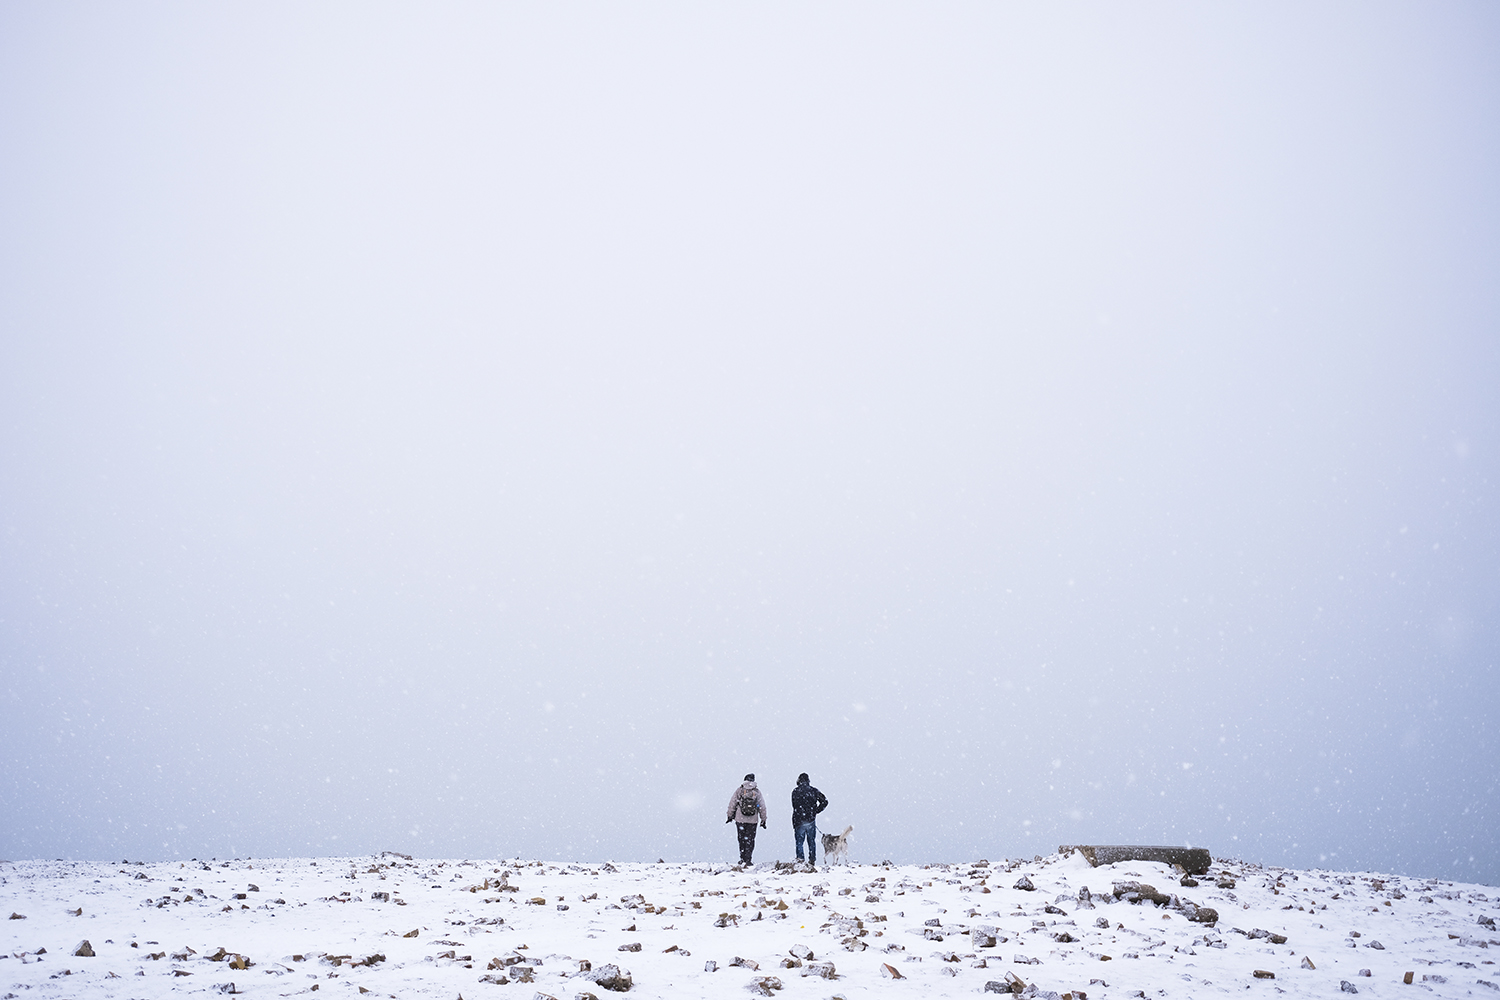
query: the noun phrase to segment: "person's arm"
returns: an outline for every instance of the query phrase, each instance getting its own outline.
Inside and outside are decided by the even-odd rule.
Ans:
[[[767,825],[768,812],[765,798],[763,793],[757,792],[761,828],[765,829]]]
[[[726,823],[734,821],[737,810],[737,805],[740,792],[738,786],[733,793],[729,802],[727,818]]]
[[[826,797],[821,791],[817,791],[817,804],[815,808],[815,815],[820,813],[826,809],[828,805],[828,801]]]

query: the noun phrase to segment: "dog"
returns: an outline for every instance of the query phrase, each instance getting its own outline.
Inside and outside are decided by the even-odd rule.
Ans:
[[[847,859],[848,845],[848,838],[852,830],[852,826],[848,826],[841,834],[835,835],[827,833],[820,834],[825,865],[837,864]]]

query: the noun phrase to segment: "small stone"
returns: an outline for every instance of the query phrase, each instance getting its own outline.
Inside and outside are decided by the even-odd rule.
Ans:
[[[730,962],[730,966],[746,968],[754,971],[758,971],[758,962],[752,959],[748,959],[737,956]]]
[[[1108,929],[1110,925],[1109,919],[1105,917],[1098,917],[1095,922],[1095,926],[1102,929]]]
[[[640,952],[643,946],[638,942],[632,942],[618,946],[617,950],[623,952]]]
[[[1259,979],[1276,979],[1274,972],[1266,970],[1253,970],[1253,977]]]
[[[1184,875],[1180,880],[1179,884],[1184,887],[1198,887],[1200,884],[1198,880],[1193,878],[1191,875]]]
[[[1414,978],[1414,974],[1412,971],[1408,971],[1404,974],[1403,983],[1409,985],[1413,983]]]
[[[85,939],[78,944],[72,954],[74,957],[94,957],[95,953],[89,941]]]
[[[883,962],[880,967],[881,973],[884,978],[895,979],[901,979],[906,978],[895,967]]]
[[[1317,968],[1310,958],[1311,957],[1304,956],[1300,967],[1307,970],[1314,970]]]
[[[1035,886],[1028,876],[1023,875],[1014,885],[1015,889],[1023,891],[1035,891]]]
[[[8,919],[13,920],[23,920],[28,918],[26,916],[13,911]]]
[[[1346,980],[1340,980],[1340,990],[1345,993],[1356,994],[1360,991],[1351,983]]]
[[[1360,969],[1357,974],[1358,976],[1367,978],[1372,977],[1372,970],[1366,968],[1364,969]]]
[[[508,975],[511,982],[528,983],[534,982],[535,976],[535,968],[528,964],[517,964],[508,968]]]
[[[753,979],[748,987],[752,993],[765,996],[770,996],[783,988],[782,980],[773,976],[764,976]]]
[[[814,954],[811,949],[804,945],[800,944],[795,944],[789,950],[789,954],[804,961],[808,961],[814,958]]]
[[[1377,940],[1372,940],[1365,946],[1374,950],[1385,950],[1383,945]]]
[[[704,972],[712,973],[717,971],[717,963],[713,960],[706,960],[704,967]]]
[[[403,938],[415,938],[419,936],[419,929],[414,929],[402,935]]]
[[[1208,907],[1196,907],[1188,918],[1191,922],[1195,922],[1207,924],[1216,924],[1219,918],[1218,910]]]
[[[802,971],[802,976],[815,976],[830,980],[837,978],[836,967],[832,962],[811,962]]]

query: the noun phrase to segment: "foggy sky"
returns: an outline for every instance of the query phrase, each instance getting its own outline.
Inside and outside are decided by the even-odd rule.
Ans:
[[[33,4],[0,8],[0,858],[340,855],[389,849],[430,856],[733,860],[721,810],[742,773],[755,771],[772,807],[756,860],[792,856],[788,794],[803,769],[832,801],[823,829],[854,825],[853,857],[904,862],[1045,854],[1061,843],[1189,843],[1255,861],[1500,882],[1500,518],[1500,12],[1487,3],[1160,5]]]

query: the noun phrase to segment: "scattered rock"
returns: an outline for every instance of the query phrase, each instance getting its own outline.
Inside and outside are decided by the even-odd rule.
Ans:
[[[717,963],[713,960],[706,960],[704,968],[704,972],[712,973],[717,971]]]
[[[1180,880],[1179,884],[1184,887],[1198,887],[1200,884],[1198,880],[1189,875],[1184,875]]]
[[[1372,977],[1372,970],[1366,968],[1364,969],[1360,969],[1357,974],[1358,976],[1367,978]]]
[[[1377,940],[1372,940],[1365,946],[1371,949],[1378,950],[1385,950],[1383,945]]]
[[[881,974],[884,978],[895,979],[904,979],[905,977],[894,967],[886,963],[882,963],[880,967]]]
[[[1346,980],[1340,980],[1340,990],[1346,993],[1357,994],[1359,991],[1354,985]]]
[[[612,963],[603,966],[597,971],[584,974],[584,978],[588,979],[604,989],[617,992],[629,991],[633,985],[633,980],[629,972]]]
[[[1260,970],[1258,969],[1253,971],[1253,977],[1259,979],[1275,979],[1275,973],[1267,970]]]
[[[1037,965],[1041,964],[1040,959],[1025,956],[1018,953],[1013,958],[1013,964],[1018,964]]]
[[[516,964],[508,968],[507,972],[511,982],[530,983],[534,981],[535,977],[535,971],[534,967],[528,964]]]
[[[26,916],[13,911],[8,919],[13,920],[23,920],[28,918]]]
[[[95,953],[89,941],[85,939],[78,944],[72,954],[75,957],[94,957]]]
[[[779,978],[772,976],[755,977],[747,988],[754,994],[766,996],[773,996],[774,992],[783,989],[783,983]]]
[[[1304,956],[1300,967],[1307,970],[1314,970],[1317,968],[1310,958],[1311,957]]]
[[[748,969],[752,971],[758,971],[758,962],[752,959],[748,959],[737,956],[729,964],[734,967],[740,967]]]
[[[815,976],[830,980],[837,979],[836,967],[832,962],[812,962],[806,965],[801,974],[805,976]]]
[[[1094,867],[1135,860],[1177,865],[1190,874],[1204,874],[1213,861],[1207,849],[1167,846],[1135,845],[1061,845],[1058,853],[1065,854],[1076,850]]]
[[[814,958],[814,954],[812,950],[806,946],[801,944],[795,944],[789,950],[789,954],[793,957],[805,961],[809,961]]]
[[[618,946],[617,950],[623,952],[640,952],[643,946],[638,942],[632,942]]]
[[[1015,884],[1013,888],[1023,891],[1035,891],[1035,886],[1028,876],[1023,875]]]
[[[403,938],[415,938],[419,936],[419,929],[414,929],[402,935]]]

